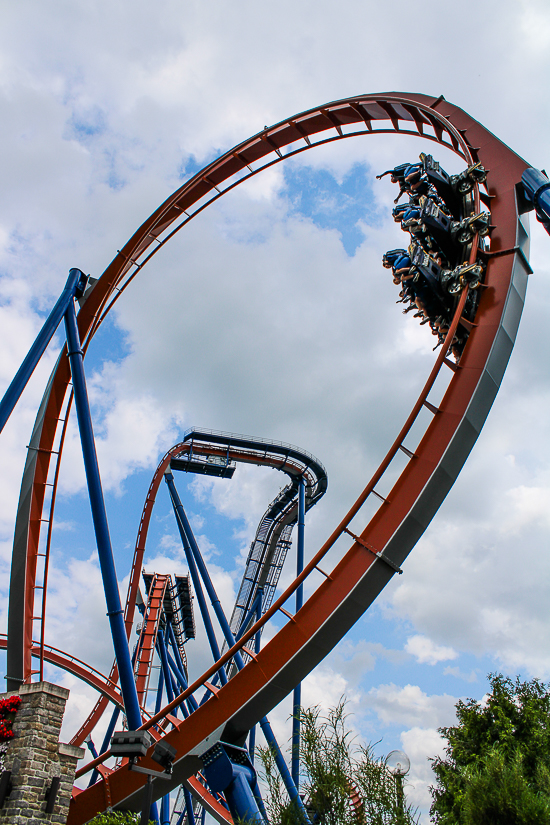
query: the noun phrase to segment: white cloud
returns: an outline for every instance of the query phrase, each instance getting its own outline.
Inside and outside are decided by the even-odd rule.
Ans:
[[[433,665],[437,664],[438,662],[456,659],[458,655],[456,651],[449,647],[438,645],[424,635],[415,635],[408,638],[404,649],[410,654],[416,658],[419,663]]]
[[[443,675],[450,675],[463,680],[470,683],[478,681],[479,673],[475,670],[471,670],[469,674],[464,672],[458,667],[454,667],[446,666],[443,671]]]
[[[455,697],[448,695],[427,695],[419,686],[410,684],[401,687],[394,684],[385,684],[370,690],[367,695],[369,706],[373,709],[384,724],[402,725],[408,727],[439,727],[441,719],[447,719],[453,712],[456,701]]]
[[[404,786],[408,804],[419,807],[426,816],[432,801],[429,788],[435,784],[435,777],[431,770],[430,760],[443,755],[446,742],[435,729],[415,727],[401,733],[401,740],[403,748],[409,757],[411,764],[411,770],[405,780]]]

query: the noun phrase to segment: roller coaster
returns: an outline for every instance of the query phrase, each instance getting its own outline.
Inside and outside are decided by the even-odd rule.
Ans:
[[[172,815],[173,823],[195,823],[207,811],[219,822],[232,822],[233,814],[266,821],[253,766],[254,729],[259,723],[272,747],[277,748],[266,715],[293,690],[295,707],[300,704],[299,685],[363,614],[402,565],[454,483],[483,426],[504,375],[520,320],[530,268],[527,212],[534,210],[547,230],[550,226],[550,182],[463,110],[440,97],[396,92],[345,98],[299,114],[261,131],[205,167],[175,192],[138,229],[97,280],[71,269],[67,285],[0,405],[0,430],[4,425],[59,324],[64,320],[67,338],[47,386],[30,439],[17,512],[11,574],[7,637],[0,640],[7,653],[7,689],[44,677],[45,661],[64,669],[95,688],[100,696],[71,743],[88,743],[94,758],[77,772],[68,822],[79,825],[108,808],[139,811],[160,798],[162,820],[169,818],[170,791],[179,793]],[[409,135],[438,144],[460,156],[467,168],[485,170],[460,197],[468,201],[460,216],[461,260],[455,267],[449,318],[436,329],[441,345],[418,399],[379,467],[338,525],[307,564],[303,558],[304,512],[319,500],[327,488],[327,474],[318,459],[294,446],[239,435],[194,429],[166,453],[152,478],[139,525],[125,608],[120,601],[86,391],[84,360],[90,341],[133,280],[170,239],[210,205],[237,186],[286,159],[330,142],[381,134]],[[74,405],[77,415],[115,658],[109,677],[69,654],[45,644],[47,586],[58,482],[68,423]],[[231,619],[226,619],[175,485],[174,473],[188,472],[230,479],[237,461],[284,471],[290,481],[262,516],[249,555]],[[151,515],[161,481],[165,479],[189,569],[188,577],[155,571],[141,575]],[[195,635],[193,600],[197,601],[213,658],[212,666],[190,684],[185,643]],[[146,754],[139,761],[147,776],[115,746],[115,728],[122,712],[126,727],[146,741]],[[276,588],[297,524],[297,575],[281,594]],[[278,764],[290,795],[300,805],[296,764],[290,773],[279,751]],[[399,454],[407,463],[389,492],[382,493],[381,481]],[[108,707],[112,711],[103,743],[97,751],[92,732]],[[337,541],[348,538],[349,546],[332,570],[324,562]],[[368,499],[378,508],[363,529],[353,528]],[[412,262],[429,276],[444,277],[414,249]],[[424,409],[431,415],[422,435],[413,441],[411,431]],[[142,614],[138,642],[132,653],[129,645],[137,612]],[[439,402],[431,394],[436,380],[445,376],[447,389]],[[206,599],[210,600],[225,643],[220,648]],[[482,204],[490,208],[490,222],[476,221]],[[269,641],[262,645],[262,630],[271,620]],[[118,753],[114,768],[104,764]],[[155,770],[164,757],[166,771]],[[157,666],[156,685],[150,678]]]

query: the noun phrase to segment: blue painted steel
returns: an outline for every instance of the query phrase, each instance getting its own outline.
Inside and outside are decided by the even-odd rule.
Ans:
[[[239,641],[246,631],[247,627],[252,616],[256,614],[255,618],[257,619],[261,617],[261,612],[263,596],[263,588],[259,587],[257,595],[255,598],[251,608],[243,620],[240,629],[235,637],[235,641]],[[261,630],[256,635],[255,640],[255,644],[257,648],[255,652],[258,652],[261,638]],[[201,705],[211,697],[210,691],[206,691],[200,703]],[[215,674],[212,680],[212,684],[216,687],[218,680],[218,674]]]
[[[235,643],[235,639],[231,630],[203,559],[184,509],[179,498],[173,479],[173,475],[167,472],[165,474],[172,498],[172,500],[177,502],[177,512],[181,522],[198,569],[226,641],[231,648]],[[239,670],[245,665],[241,655],[238,651],[234,656],[234,660]]]
[[[256,773],[251,764],[246,750],[220,742],[203,755],[203,773],[211,789],[215,792],[223,792],[234,820],[238,818],[259,825],[267,825],[260,811],[253,789],[257,784]]]
[[[171,646],[174,656],[173,660],[167,647],[168,658],[172,672],[180,684],[182,693],[188,686],[188,681],[185,674],[185,668],[175,636],[172,624],[168,624],[170,648]],[[187,700],[187,706],[191,712],[197,709],[198,704],[194,697],[190,696]]]
[[[180,689],[179,692],[183,692],[187,687],[187,681],[185,678],[185,676],[180,669],[174,658],[167,646],[166,651],[167,657],[171,672],[177,682]]]
[[[162,632],[157,633],[157,649],[160,657],[165,686],[168,699],[168,703],[172,701],[174,697],[172,686],[171,676],[168,661],[165,641]],[[177,717],[177,707],[173,710]]]
[[[195,590],[210,647],[215,661],[220,658],[220,650],[215,635],[195,561],[184,526],[184,512],[174,482],[172,473],[166,472],[165,477],[176,516],[177,523],[191,577]],[[223,667],[218,671],[221,684],[227,684],[227,675]]]
[[[68,279],[62,293],[44,324],[37,337],[3,397],[0,403],[0,432],[2,431],[6,423],[38,363],[78,290],[84,286],[86,277],[79,269],[74,268],[70,270]]]
[[[292,737],[291,770],[294,783],[299,791],[300,765],[300,720],[299,716],[301,705],[301,683],[295,687],[293,694]],[[305,482],[302,476],[299,481],[298,498],[297,545],[297,565],[296,569],[297,577],[303,571],[304,565],[305,516]],[[303,604],[303,584],[300,584],[296,591],[296,613],[300,610]]]
[[[185,666],[181,656],[180,651],[175,635],[172,623],[170,622],[168,625],[168,640],[173,652],[174,658],[178,669],[183,676],[183,681],[186,682],[187,681],[184,674],[185,670]]]
[[[110,744],[120,712],[119,708],[115,706],[101,746],[101,753],[105,753],[109,748]],[[89,786],[93,785],[99,777],[98,771],[94,768],[89,782]]]
[[[178,696],[178,688],[176,680],[170,668],[169,675],[172,693],[174,696]],[[184,717],[187,718],[189,714],[183,702],[179,707]],[[174,712],[174,714],[177,718],[177,707]]]
[[[255,618],[257,622],[261,617],[263,594],[263,588],[259,586],[252,608],[249,614],[254,610],[256,614]],[[255,761],[255,753],[256,725],[249,731],[249,750],[250,756],[253,766]],[[256,654],[260,653],[261,641],[261,631],[258,631],[255,636],[254,645]],[[248,623],[248,617],[245,617],[238,635],[238,639],[245,630]],[[258,790],[257,796],[261,798]]]
[[[86,739],[86,744],[88,748],[94,759],[98,757],[98,752],[91,737]]]
[[[151,821],[155,823],[155,825],[160,825],[157,804],[156,802],[153,802],[150,808],[150,812],[149,817]]]
[[[252,616],[256,613],[256,620],[261,617],[261,613],[263,594],[263,588],[259,587],[257,595],[253,603],[251,608],[243,620],[240,629],[235,637],[235,641],[239,641],[246,631],[247,627]],[[258,652],[261,638],[261,631],[259,631],[255,638],[256,653]],[[210,698],[211,694],[209,691],[206,691],[200,703],[201,705]],[[212,684],[216,687],[218,680],[218,674],[215,674],[212,680]]]
[[[285,760],[282,754],[267,717],[263,717],[260,721],[260,725],[266,740],[273,754],[280,774],[289,796],[296,806],[304,818],[304,822],[309,823],[310,821],[295,783],[294,782]]]
[[[258,783],[256,777],[256,782],[253,790],[261,812],[267,823],[269,821],[266,809],[265,808]],[[249,734],[249,751],[252,764],[254,767],[255,755],[255,749],[256,727],[254,725]],[[262,614],[263,591],[263,587],[259,587],[256,598],[257,603],[256,612],[256,620],[260,619]],[[261,631],[258,631],[255,636],[255,654],[259,653],[261,645]]]
[[[160,825],[170,825],[170,794],[166,794],[166,795],[162,797],[160,809]]]
[[[107,728],[101,748],[101,753],[106,752],[109,748],[110,742],[112,738],[120,713],[120,709],[118,707],[114,707],[111,719]]]
[[[537,217],[550,235],[550,181],[545,173],[531,167],[525,170],[522,176],[522,180],[526,197],[530,204],[536,209]]]
[[[185,803],[187,814],[187,821],[188,825],[195,825],[195,821],[196,823],[194,812],[193,799],[188,789],[184,787],[184,793]],[[178,820],[178,825],[179,825],[182,820]],[[182,811],[182,815],[184,815],[186,811]]]
[[[235,819],[235,814],[240,817],[251,823],[258,823],[258,825],[265,825],[265,821],[259,809],[256,797],[253,792],[251,781],[245,768],[235,765],[236,771],[233,782],[225,791],[225,795],[229,805],[230,811]]]
[[[73,299],[71,300],[65,314],[65,323],[68,345],[68,352],[74,391],[74,396],[93,521],[112,637],[129,730],[137,730],[142,723],[124,621],[102,489],[86,386],[81,347]]]
[[[184,542],[184,546],[189,545],[193,559],[201,568],[201,576],[206,586],[228,645],[232,647],[235,643],[235,639],[230,629],[211,581],[180,500],[174,482],[172,473],[166,471],[165,478],[169,488],[172,501],[178,520],[181,535],[182,529],[188,542]],[[289,796],[296,804],[308,821],[306,812],[294,782],[283,757],[268,720],[265,716],[260,723],[269,745],[274,752],[277,765]],[[241,655],[237,654],[234,659],[239,670],[245,666]],[[198,586],[193,579],[196,592],[202,589]],[[302,496],[304,495],[305,487],[302,480]],[[192,568],[188,558],[188,563],[190,571],[193,577]],[[303,538],[302,540],[302,566],[303,564]],[[259,604],[261,610],[261,600]]]
[[[155,706],[155,715],[159,712],[162,706],[162,700],[164,685],[164,675],[163,670],[161,667],[159,674],[157,686],[157,690]]]
[[[170,654],[165,640],[159,633],[158,646],[159,657],[161,658],[162,668],[165,674],[164,683],[165,681],[167,695],[169,703],[179,693],[186,689],[187,685],[183,687],[179,686],[173,672],[174,661]],[[187,718],[189,714],[183,701],[179,706],[174,709],[174,714],[177,718],[177,710],[180,709],[184,717]]]
[[[261,612],[263,593],[263,587],[258,587],[256,596],[248,612],[242,620],[240,628],[235,637],[235,641],[239,641],[246,631],[253,615],[257,621],[261,616]]]
[[[168,649],[167,650],[167,656],[173,680],[173,684],[177,683],[178,688],[177,693],[181,693],[187,689],[188,685],[187,681],[177,666]],[[188,707],[190,712],[192,712],[197,709],[198,705],[194,697],[189,697],[185,705],[183,702],[180,706],[185,717],[188,715]]]

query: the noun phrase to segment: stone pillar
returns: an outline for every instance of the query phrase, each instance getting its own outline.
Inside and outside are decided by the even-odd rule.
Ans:
[[[64,710],[69,693],[68,689],[46,682],[22,685],[18,692],[22,701],[13,724],[14,738],[9,741],[5,756],[3,770],[11,770],[12,790],[0,811],[0,825],[34,825],[38,823],[50,822],[64,825],[67,819],[77,761],[84,756],[84,749],[60,743],[59,737]],[[52,783],[52,779],[59,777],[60,782],[52,814],[46,813],[46,794]],[[2,699],[14,694],[2,694]]]

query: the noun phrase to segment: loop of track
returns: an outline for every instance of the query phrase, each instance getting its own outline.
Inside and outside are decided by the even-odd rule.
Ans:
[[[307,111],[260,133],[212,163],[179,189],[146,221],[114,259],[92,291],[78,316],[80,337],[88,343],[108,311],[146,262],[178,231],[209,204],[252,175],[314,145],[362,134],[407,133],[437,142],[461,155],[468,165],[480,160],[488,171],[487,183],[494,226],[485,282],[476,318],[458,368],[454,370],[446,394],[437,408],[428,401],[429,388],[446,359],[442,349],[425,389],[385,462],[402,447],[404,436],[424,403],[435,415],[400,477],[363,532],[305,604],[247,666],[205,704],[165,735],[178,750],[172,788],[197,772],[201,765],[198,755],[220,736],[236,743],[318,663],[355,622],[393,575],[392,565],[399,567],[427,526],[457,476],[485,421],[510,355],[522,307],[528,269],[526,258],[528,236],[518,218],[516,187],[527,164],[466,113],[446,101],[416,94],[391,93],[350,98]],[[38,415],[25,470],[17,521],[11,584],[8,675],[29,680],[31,672],[33,600],[44,494],[61,413],[71,378],[65,349],[53,374]],[[144,780],[123,766],[108,776],[112,805],[139,809]],[[77,792],[70,811],[69,825],[78,825],[106,807],[102,780],[85,791]],[[317,564],[375,488],[374,480],[299,579],[272,606],[260,622],[266,622]],[[242,637],[241,646],[258,630],[259,622]],[[156,798],[168,790],[166,783],[154,790]],[[313,142],[314,137],[330,130],[337,133]],[[306,144],[283,153],[284,148],[297,142]],[[134,618],[128,610],[126,616],[128,632]],[[460,318],[456,313],[446,344]],[[190,692],[207,679],[209,671],[191,688]],[[232,649],[221,658],[226,661],[235,653]]]

